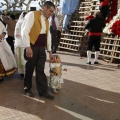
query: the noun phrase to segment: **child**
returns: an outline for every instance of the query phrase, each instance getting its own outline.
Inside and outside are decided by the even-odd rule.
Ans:
[[[60,57],[58,55],[54,55],[54,59],[51,61],[50,62],[50,80],[48,81],[48,85],[53,89],[51,90],[55,93],[58,93],[58,91],[61,87],[61,83],[63,83],[62,72],[62,70],[67,71],[67,69],[62,69],[62,66]]]

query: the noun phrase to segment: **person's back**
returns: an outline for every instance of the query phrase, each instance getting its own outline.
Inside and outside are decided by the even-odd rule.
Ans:
[[[103,19],[101,18],[96,17],[96,18],[91,19],[89,22],[89,23],[85,28],[87,29],[88,27],[89,32],[102,32],[103,28],[105,27],[105,23]]]
[[[101,39],[102,31],[105,26],[105,22],[101,15],[100,11],[97,11],[95,14],[95,18],[90,19],[87,24],[86,23],[85,29],[88,29],[89,33],[88,31],[88,37],[89,35],[88,40],[87,55],[88,61],[87,59],[87,64],[91,64],[91,52],[94,45],[95,52],[95,55],[94,64],[98,64],[99,62],[98,63],[98,58],[100,51],[99,53],[100,49],[99,50],[100,46],[100,43]]]

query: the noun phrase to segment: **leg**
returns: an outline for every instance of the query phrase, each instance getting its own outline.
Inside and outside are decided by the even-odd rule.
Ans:
[[[33,57],[31,58],[26,57],[26,50],[24,50],[24,57],[26,61],[27,59],[25,66],[25,70],[24,83],[24,89],[29,90],[31,90],[32,86],[32,78],[34,69],[36,62],[37,56],[38,50],[37,52],[38,48],[34,47],[32,48],[33,52]]]
[[[45,73],[44,72],[46,57],[45,48],[41,47],[39,49],[39,53],[36,66],[36,81],[37,89],[39,94],[46,94],[47,92],[48,87],[47,83],[47,79]]]
[[[68,26],[71,16],[72,15],[66,15],[64,16],[63,25],[63,30],[68,31]]]
[[[58,46],[60,42],[61,35],[61,31],[57,30],[57,48],[58,50]]]
[[[37,88],[39,95],[48,99],[52,100],[55,98],[49,94],[48,93],[47,89],[48,91],[48,87],[47,78],[44,72],[45,63],[46,59],[46,55],[45,48],[41,47],[40,46],[39,51],[36,67],[36,82]]]
[[[94,64],[98,64],[98,61],[97,63],[99,55],[100,51],[99,47],[100,49],[100,45],[101,37],[99,36],[97,37],[96,38],[94,42],[95,51],[95,55]]]
[[[87,60],[88,58],[87,63],[90,64],[91,64],[91,53],[93,45],[93,37],[89,36],[88,38],[88,42],[87,53]]]
[[[52,43],[52,50],[55,54],[56,53],[57,47],[57,36],[56,38],[57,34],[57,31],[55,30],[51,30]]]

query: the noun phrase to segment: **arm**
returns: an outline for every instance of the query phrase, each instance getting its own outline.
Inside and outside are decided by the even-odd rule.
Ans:
[[[85,29],[89,29],[90,27],[90,20],[89,20],[85,27]]]
[[[47,41],[47,50],[49,54],[50,61],[52,61],[54,58],[51,51],[51,38],[50,29],[48,30]]]
[[[25,48],[26,46],[26,56],[30,58],[34,55],[33,54],[32,50],[30,46],[30,38],[29,34],[32,27],[34,23],[34,12],[31,12],[27,14],[21,28],[21,33],[22,39],[24,46]]]

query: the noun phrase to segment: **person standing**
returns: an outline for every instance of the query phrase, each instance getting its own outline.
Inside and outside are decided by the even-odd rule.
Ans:
[[[44,97],[48,99],[54,99],[54,96],[50,95],[47,90],[48,90],[48,85],[46,76],[44,72],[45,63],[46,59],[46,47],[49,54],[50,60],[54,58],[53,57],[51,50],[51,39],[49,23],[48,18],[53,14],[55,10],[55,5],[50,1],[48,1],[44,3],[43,8],[42,10],[36,11],[32,11],[27,14],[25,18],[25,21],[23,22],[21,34],[22,34],[23,46],[25,47],[24,56],[24,57],[26,61],[25,67],[24,84],[24,89],[25,95],[30,97],[34,97],[34,95],[31,89],[32,89],[32,77],[34,69],[35,67],[36,73],[36,84],[38,92],[40,97]]]
[[[6,37],[8,36],[7,33],[6,29],[3,23],[0,21],[0,82],[4,80],[4,77],[6,77],[14,74],[16,70],[17,67],[15,59],[10,47],[6,41]]]
[[[105,22],[104,19],[103,19],[101,14],[100,11],[98,11],[95,13],[95,17],[89,20],[85,27],[86,30],[87,28],[89,32],[88,33],[88,44],[87,51],[87,55],[88,61],[87,59],[87,64],[91,64],[91,52],[94,45],[95,51],[95,55],[94,64],[99,64],[98,59],[100,48],[99,50],[100,46],[100,43],[101,39],[102,31],[105,26]]]
[[[51,36],[52,40],[51,38],[52,42],[52,53],[56,53],[56,51],[58,47],[58,42],[57,35],[57,31],[59,27],[59,23],[58,19],[55,14],[55,12],[50,18],[50,30]]]
[[[24,48],[21,46],[22,44],[21,29],[22,24],[24,20],[26,13],[27,12],[22,12],[21,15],[20,15],[15,27],[15,36],[14,34],[15,40],[15,45],[14,43],[15,49],[15,55],[17,62],[17,67],[18,69],[17,70],[21,77],[24,76],[24,67],[25,61],[23,56],[24,54]]]

